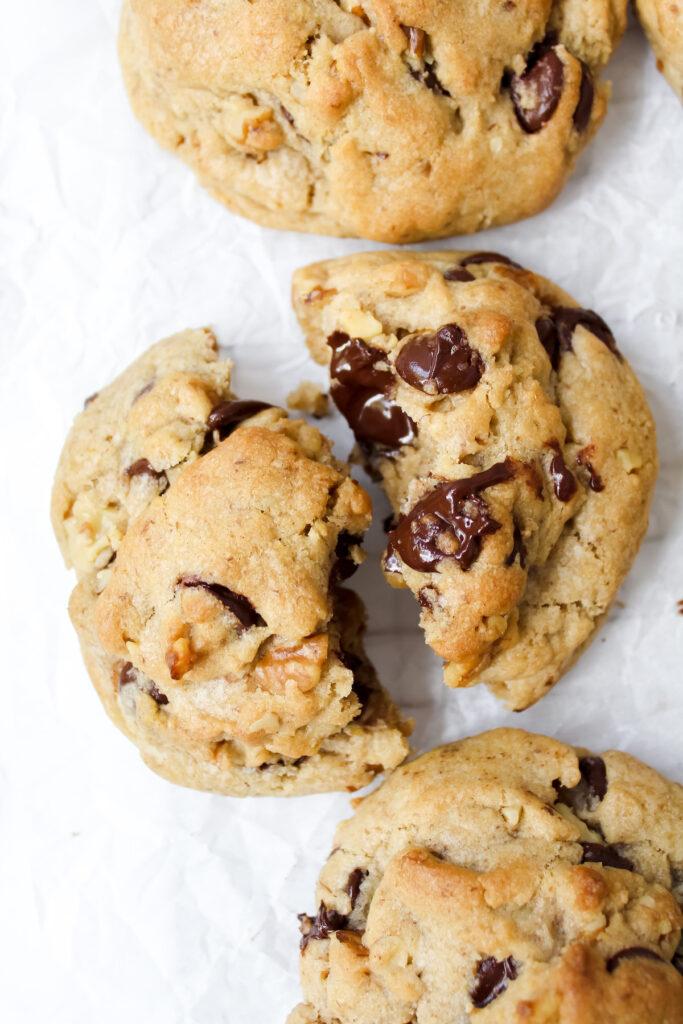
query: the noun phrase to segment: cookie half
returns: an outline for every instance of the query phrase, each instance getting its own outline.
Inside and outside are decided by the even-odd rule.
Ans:
[[[406,756],[409,729],[378,682],[362,648],[364,610],[357,596],[339,585],[364,557],[359,544],[371,518],[370,500],[318,430],[262,402],[237,400],[230,390],[231,363],[218,359],[216,341],[210,331],[185,331],[157,344],[91,401],[76,419],[60,460],[53,495],[53,524],[68,564],[75,566],[79,578],[69,608],[91,677],[110,717],[136,743],[149,766],[171,781],[228,795],[300,793],[358,788]]]
[[[683,102],[683,5],[673,0],[635,0],[635,7],[641,23],[656,57],[658,70],[662,73],[679,97]]]
[[[511,729],[499,729],[436,749],[399,768],[371,795],[357,802],[355,815],[338,827],[332,851],[317,882],[315,914],[301,916],[301,978],[305,1001],[290,1016],[287,1024],[388,1024],[480,1022],[486,1024],[658,1024],[683,1020],[683,951],[679,946],[683,916],[683,788],[629,755],[615,750],[596,756],[549,738]]]
[[[655,429],[643,392],[604,321],[547,280],[492,252],[365,253],[313,265],[295,273],[293,303],[315,359],[330,362],[332,397],[356,433],[356,455],[380,480],[396,513],[383,563],[390,584],[409,587],[418,599],[427,643],[446,660],[445,680],[452,687],[484,682],[513,709],[523,709],[544,695],[588,643],[608,611],[645,534],[657,468]]]
[[[119,49],[125,84],[134,110],[144,127],[163,145],[187,162],[207,189],[233,211],[270,227],[368,238],[395,243],[473,232],[533,215],[553,201],[604,117],[609,87],[598,79],[626,27],[626,0],[604,0],[521,3],[486,0],[476,4],[415,0],[336,0],[218,0],[212,3],[180,0],[124,0]]]

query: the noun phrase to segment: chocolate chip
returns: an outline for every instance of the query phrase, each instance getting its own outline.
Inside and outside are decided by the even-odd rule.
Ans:
[[[272,407],[269,403],[253,400],[230,400],[222,402],[213,408],[207,419],[207,426],[210,431],[218,431],[221,440],[225,439],[240,423],[262,411]]]
[[[521,569],[525,569],[526,551],[521,532],[517,524],[515,522],[513,534],[513,546],[511,551],[505,561],[506,566],[511,566],[518,558]]]
[[[578,132],[582,132],[587,126],[589,122],[592,110],[594,97],[594,85],[593,76],[587,65],[581,60],[582,75],[579,92],[579,99],[573,115],[573,123],[575,128]]]
[[[186,587],[200,587],[211,593],[217,599],[236,617],[242,628],[240,631],[256,626],[266,626],[265,622],[247,598],[220,584],[206,582],[197,577],[192,576],[179,579],[179,584]]]
[[[461,267],[465,267],[469,265],[474,265],[490,263],[497,263],[514,267],[522,270],[520,265],[505,256],[495,252],[477,252],[468,256],[461,260]]]
[[[530,134],[537,132],[551,119],[560,101],[564,82],[564,69],[563,64],[556,51],[544,42],[533,49],[525,72],[522,76],[512,74],[509,79],[509,86],[516,117],[523,130]],[[529,107],[525,104],[529,98],[533,98],[533,105]]]
[[[141,458],[132,463],[125,471],[125,475],[130,478],[141,476],[148,476],[156,480],[159,485],[159,490],[161,494],[167,489],[169,484],[167,474],[163,471],[156,471],[151,464],[146,458]]]
[[[302,951],[306,950],[309,941],[328,938],[331,933],[339,929],[345,928],[348,922],[348,918],[333,909],[328,909],[322,902],[313,920],[306,914],[299,915],[302,938],[300,942],[300,947]]]
[[[474,985],[470,991],[470,997],[474,1006],[478,1008],[483,1008],[501,994],[508,986],[510,980],[517,979],[517,965],[511,956],[499,961],[494,957],[487,957],[478,963]]]
[[[622,950],[615,954],[606,961],[606,969],[608,973],[612,974],[623,960],[639,958],[644,958],[662,962],[665,962],[662,957],[650,949],[643,947],[629,947]]]
[[[475,277],[470,272],[463,268],[459,267],[453,267],[443,273],[444,279],[448,281],[467,282],[475,280]]]
[[[683,952],[676,952],[673,957],[672,961],[672,965],[679,973],[683,975]]]
[[[426,33],[422,29],[401,24],[401,27],[409,43],[409,49],[412,54],[419,59],[423,57],[426,47]]]
[[[284,117],[291,126],[295,125],[294,117],[292,115],[281,103],[280,105],[280,111]]]
[[[364,880],[368,875],[368,870],[358,867],[351,872],[348,878],[346,889],[351,901],[351,907],[354,908],[358,897],[361,886]]]
[[[449,91],[442,85],[435,72],[433,63],[425,63],[423,69],[409,69],[410,74],[415,80],[419,81],[432,91],[437,94],[450,97]]]
[[[92,394],[85,398],[83,405],[84,409],[88,407],[91,403],[95,401],[99,394],[99,391]]]
[[[606,794],[608,783],[604,761],[599,756],[584,756],[579,759],[579,768],[581,775],[581,780],[577,785],[571,788],[567,788],[559,784],[559,782],[553,783],[558,795],[558,800],[573,809],[579,811],[590,811],[594,810]]]
[[[169,701],[168,697],[159,690],[155,683],[152,682],[147,691],[159,706],[167,705]]]
[[[485,366],[478,352],[469,345],[464,331],[454,322],[441,327],[436,333],[427,333],[416,335],[401,348],[395,362],[397,372],[409,385],[427,394],[448,394],[457,393],[474,387],[482,376]]]
[[[368,346],[362,339],[351,339],[347,334],[337,331],[329,336],[328,343],[333,350],[330,371],[333,381],[330,392],[335,403],[347,420],[358,441],[372,446],[377,445],[386,450],[385,455],[395,451],[402,445],[410,443],[415,438],[416,427],[413,421],[390,396],[395,384],[394,376],[391,370],[378,368],[378,363],[387,361],[387,354],[381,350]]]
[[[551,308],[550,315],[539,318],[536,322],[536,329],[540,340],[549,356],[553,368],[557,371],[562,353],[573,350],[572,339],[575,328],[580,324],[600,340],[620,359],[622,358],[617,348],[613,335],[606,323],[594,311],[576,307],[558,307]]]
[[[576,460],[577,464],[584,467],[588,471],[589,477],[589,488],[595,492],[600,492],[604,490],[604,484],[600,475],[596,473],[589,459],[594,450],[592,444],[583,449],[577,453]]]
[[[577,489],[576,479],[566,465],[558,442],[552,441],[549,446],[555,453],[550,462],[550,473],[553,479],[554,490],[558,500],[566,503],[571,499]]]
[[[463,479],[442,484],[417,503],[409,513],[401,518],[396,528],[390,532],[384,564],[389,571],[397,571],[391,565],[397,553],[405,564],[420,572],[432,572],[443,558],[454,558],[466,571],[478,556],[481,548],[481,538],[500,529],[500,525],[490,514],[489,506],[478,492],[509,480],[513,477],[513,462],[507,458],[504,463],[497,464],[484,471]],[[450,538],[458,542],[454,551],[445,551],[442,538]]]
[[[122,667],[119,674],[117,689],[120,691],[123,686],[137,683],[137,671],[131,662],[126,662]]]
[[[580,842],[583,852],[581,863],[599,863],[605,866],[631,871],[635,870],[632,862],[628,859],[622,856],[614,847],[598,843],[588,842]]]
[[[350,555],[350,551],[351,547],[362,543],[362,537],[352,535],[346,532],[339,533],[335,550],[336,560],[333,565],[330,574],[330,585],[336,585],[349,578],[357,570],[358,566],[353,560]]]

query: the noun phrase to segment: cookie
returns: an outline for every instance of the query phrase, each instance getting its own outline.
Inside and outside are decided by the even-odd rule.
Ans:
[[[185,331],[155,345],[108,387],[93,397],[76,419],[60,460],[53,493],[52,520],[67,563],[76,567],[78,581],[69,606],[89,672],[110,717],[139,748],[148,765],[170,781],[219,793],[284,795],[360,787],[407,756],[409,729],[378,682],[362,648],[364,610],[357,596],[339,585],[364,557],[359,544],[371,518],[370,500],[318,430],[263,402],[238,400],[230,390],[231,363],[218,359],[216,341],[209,330]]]
[[[657,66],[679,97],[683,102],[683,5],[677,0],[635,0],[636,11],[657,59]]]
[[[547,280],[495,253],[435,252],[424,253],[374,252],[312,265],[295,273],[293,303],[315,359],[330,362],[331,396],[356,433],[356,454],[381,481],[395,512],[383,565],[389,583],[410,588],[418,599],[427,643],[446,661],[445,680],[452,687],[484,682],[513,709],[523,709],[545,694],[594,636],[632,563],[645,532],[657,469],[655,429],[643,392],[604,321]]]
[[[179,0],[123,0],[119,51],[125,84],[136,116],[153,136],[192,167],[202,185],[230,209],[265,226],[402,243],[475,231],[531,216],[548,206],[560,192],[582,149],[592,139],[605,115],[609,86],[598,79],[626,27],[626,0],[569,0],[527,3],[486,0],[478,4],[444,3],[433,0],[303,0],[218,0],[214,3]]]
[[[512,729],[498,729],[433,750],[395,771],[376,791],[356,803],[355,815],[338,827],[333,848],[317,882],[315,914],[301,916],[301,981],[306,1002],[289,1015],[288,1024],[456,1024],[657,1024],[683,1021],[683,947],[679,947],[683,913],[683,788],[627,754],[611,750],[597,757],[550,738]]]

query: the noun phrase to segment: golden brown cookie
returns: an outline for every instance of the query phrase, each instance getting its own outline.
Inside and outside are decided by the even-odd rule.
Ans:
[[[642,390],[604,321],[550,282],[495,253],[437,252],[375,252],[319,263],[296,272],[292,300],[315,359],[330,362],[332,398],[354,428],[358,455],[381,480],[396,514],[383,564],[389,583],[410,588],[418,599],[427,642],[446,660],[445,680],[452,687],[484,682],[512,708],[521,709],[543,696],[578,656],[604,618],[634,558],[646,530],[657,467],[654,424]]]
[[[683,918],[683,789],[633,757],[615,750],[596,757],[550,738],[510,729],[499,729],[438,748],[401,767],[371,795],[357,802],[355,814],[337,828],[334,846],[317,882],[315,915],[302,915],[301,978],[305,1002],[290,1015],[288,1024],[475,1024],[678,1024],[683,1018],[683,949],[679,948]]]
[[[635,6],[641,23],[651,45],[657,60],[657,66],[679,97],[683,102],[683,3],[679,0],[635,0]]]
[[[68,564],[74,564],[79,580],[69,606],[92,680],[111,718],[136,743],[149,767],[176,783],[228,794],[288,794],[358,788],[406,757],[408,728],[379,684],[361,646],[365,615],[358,597],[338,585],[364,557],[359,544],[371,518],[370,500],[318,430],[263,402],[237,400],[229,389],[231,364],[217,359],[217,344],[210,331],[185,331],[154,346],[89,404],[77,418],[59,463],[53,498],[53,523]]]
[[[192,167],[202,184],[231,210],[269,227],[371,238],[396,243],[471,232],[533,215],[553,201],[604,117],[610,87],[598,80],[625,28],[626,0],[483,0],[477,4],[436,0],[213,0],[124,0],[119,47],[124,79],[134,110],[148,132]]]

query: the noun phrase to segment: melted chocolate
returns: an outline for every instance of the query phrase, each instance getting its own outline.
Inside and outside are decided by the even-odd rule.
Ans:
[[[517,979],[517,966],[512,956],[499,961],[494,957],[488,957],[479,962],[474,984],[470,992],[470,997],[474,1006],[479,1009],[489,1004],[507,988],[510,980]]]
[[[184,577],[179,581],[180,585],[188,587],[200,587],[208,591],[228,609],[237,619],[241,627],[240,631],[256,626],[262,626],[266,625],[265,621],[258,613],[247,598],[220,584],[206,582],[197,577]]]
[[[475,277],[467,270],[461,267],[453,267],[443,273],[444,279],[448,281],[467,282],[475,280]]]
[[[384,562],[387,571],[398,571],[397,554],[407,565],[420,572],[432,572],[443,558],[454,558],[466,571],[480,554],[482,537],[500,530],[500,525],[490,514],[489,507],[479,492],[489,487],[510,480],[513,475],[513,462],[506,460],[470,477],[442,484],[417,503],[409,513],[401,518],[396,528],[389,533],[389,542]],[[438,545],[443,535],[457,541],[456,550],[448,552]]]
[[[577,785],[571,788],[566,788],[558,783],[554,783],[558,796],[558,800],[577,811],[593,811],[604,797],[607,791],[608,783],[604,761],[599,756],[587,756],[579,758],[579,767],[581,775],[581,780]]]
[[[434,333],[427,333],[414,336],[402,347],[395,361],[396,371],[409,385],[427,394],[451,394],[470,389],[476,385],[484,372],[485,366],[478,352],[469,345],[464,331],[455,322],[444,326]]]
[[[535,325],[540,340],[549,356],[553,369],[558,369],[562,353],[573,350],[572,339],[575,328],[581,324],[608,347],[617,357],[621,360],[613,335],[606,323],[594,311],[576,307],[554,307],[548,316],[539,318]]]
[[[392,370],[378,368],[377,364],[381,362],[389,363],[385,352],[369,346],[360,339],[352,339],[345,333],[336,331],[327,339],[333,351],[330,368],[330,373],[333,381],[330,392],[335,403],[347,420],[357,440],[368,445],[377,445],[389,451],[395,451],[402,445],[410,443],[415,437],[416,425],[390,396],[396,384]]]
[[[152,682],[147,692],[155,701],[158,705],[163,706],[169,703],[168,697],[159,690],[155,683]]]
[[[579,92],[579,99],[573,115],[573,123],[575,128],[578,132],[582,132],[587,126],[590,120],[594,98],[594,87],[593,76],[587,65],[581,60],[582,75]]]
[[[531,134],[540,130],[552,117],[560,101],[564,83],[564,67],[556,51],[546,43],[542,43],[532,51],[525,73],[521,76],[512,75],[509,80],[510,93],[518,122],[525,132]],[[531,107],[523,106],[523,98],[530,94],[535,97],[535,104]]]
[[[629,947],[622,950],[615,954],[606,961],[606,969],[608,973],[613,973],[623,960],[642,958],[665,962],[662,957],[650,949],[643,947]]]
[[[348,918],[333,909],[328,909],[322,902],[313,920],[305,914],[299,915],[302,931],[302,937],[300,943],[301,951],[305,950],[309,941],[328,938],[331,933],[339,929],[345,928],[348,922]],[[308,928],[307,932],[302,930]]]
[[[358,566],[353,560],[350,555],[350,548],[362,542],[362,537],[354,536],[346,532],[343,532],[339,534],[335,550],[336,560],[333,565],[330,574],[330,584],[334,585],[338,584],[347,579],[357,570]]]
[[[588,842],[582,842],[581,845],[583,852],[581,863],[599,863],[605,866],[631,871],[634,871],[634,865],[630,860],[622,856],[614,847],[598,843]]]
[[[550,446],[555,453],[550,462],[550,473],[553,479],[554,489],[556,495],[559,500],[565,503],[569,501],[577,490],[577,485],[576,480],[571,472],[566,465],[558,443],[553,441]]]
[[[525,569],[526,555],[526,551],[521,532],[517,524],[515,522],[513,534],[513,547],[505,562],[506,566],[511,566],[518,557],[521,569]]]
[[[495,252],[482,251],[474,253],[461,260],[461,267],[465,267],[469,265],[475,265],[489,263],[497,263],[514,267],[522,270],[520,265],[505,256]]]
[[[451,95],[441,83],[436,74],[433,63],[425,63],[421,70],[409,68],[410,75],[416,80],[421,82],[434,93],[445,96]]]
[[[221,403],[214,407],[207,418],[207,426],[210,431],[218,431],[221,441],[225,438],[245,420],[264,410],[272,407],[269,403],[253,400],[229,400]]]
[[[126,662],[122,667],[119,674],[117,690],[119,690],[124,686],[137,683],[137,671],[131,662]]]
[[[160,486],[160,494],[168,488],[168,479],[165,471],[156,471],[151,464],[146,458],[141,458],[132,463],[125,471],[125,475],[130,478],[145,475],[155,479]]]
[[[589,460],[589,456],[592,450],[592,446],[588,446],[588,448],[584,449],[577,454],[576,459],[578,465],[584,467],[587,471],[589,475],[589,488],[595,492],[600,492],[604,490],[604,483],[600,475],[595,472],[594,468]]]
[[[368,874],[367,870],[359,867],[353,870],[350,874],[347,883],[346,890],[350,898],[352,909],[354,908],[357,900],[362,883]]]

